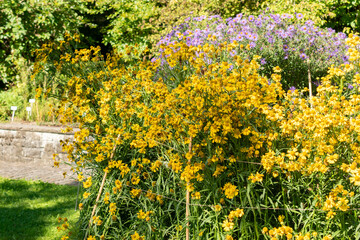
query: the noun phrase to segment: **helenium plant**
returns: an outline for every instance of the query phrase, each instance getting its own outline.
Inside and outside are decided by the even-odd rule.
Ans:
[[[301,88],[308,86],[310,77],[312,85],[317,84],[319,79],[327,73],[328,69],[331,65],[338,65],[343,63],[347,63],[348,59],[346,55],[347,47],[344,43],[347,36],[344,32],[337,33],[332,28],[324,29],[316,27],[311,20],[305,22],[305,24],[300,24],[300,20],[303,16],[299,13],[294,15],[288,14],[261,14],[258,16],[240,14],[233,18],[223,19],[217,15],[208,17],[204,16],[188,18],[184,24],[174,27],[173,31],[159,41],[158,45],[169,45],[179,41],[185,42],[189,46],[195,47],[206,44],[212,45],[216,48],[221,47],[221,44],[234,43],[234,48],[228,49],[227,53],[220,56],[227,58],[230,63],[233,56],[237,55],[249,60],[253,59],[256,55],[261,57],[259,61],[261,65],[260,72],[269,77],[272,73],[273,67],[278,66],[282,69],[282,82],[285,89],[290,89],[290,87]],[[162,60],[164,63],[168,54],[163,54]],[[211,64],[215,59],[210,57],[208,64]]]

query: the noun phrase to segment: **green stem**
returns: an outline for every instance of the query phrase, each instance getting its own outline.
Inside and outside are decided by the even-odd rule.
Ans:
[[[340,80],[340,90],[339,91],[341,97],[342,93],[344,86],[344,80],[342,77]]]
[[[253,196],[250,197],[250,189],[249,185],[251,186],[251,184],[249,184],[248,186],[247,184],[247,194],[246,194],[250,205],[254,216],[254,225],[255,227],[256,239],[260,239],[259,230],[257,224],[256,216],[256,212],[252,203],[251,197],[255,197]]]

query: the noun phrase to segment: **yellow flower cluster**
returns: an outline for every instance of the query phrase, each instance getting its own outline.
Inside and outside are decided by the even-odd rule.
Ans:
[[[349,208],[349,202],[348,197],[350,197],[354,196],[354,192],[350,192],[346,191],[342,185],[338,185],[336,188],[332,189],[329,195],[327,196],[322,208],[324,211],[328,211],[326,218],[329,219],[329,218],[333,218],[336,214],[337,213],[332,210],[336,210],[347,211]]]
[[[92,176],[88,177],[86,181],[84,182],[83,183],[83,187],[86,188],[90,188],[92,184],[92,177],[90,177]]]
[[[224,191],[225,195],[228,199],[232,199],[236,196],[238,195],[239,191],[236,186],[230,183],[226,183],[222,189]]]
[[[262,231],[262,233],[267,235],[269,236],[271,240],[273,240],[283,237],[281,236],[285,236],[288,239],[293,239],[293,229],[290,227],[283,225],[282,226],[268,230],[268,228],[264,227]],[[299,238],[298,240],[300,240]]]
[[[145,236],[141,236],[135,231],[136,232],[132,235],[131,236],[131,240],[145,240]]]
[[[103,222],[100,218],[100,216],[93,216],[93,223],[97,225],[98,226],[102,225]]]
[[[115,215],[117,207],[116,208],[116,203],[110,203],[109,209],[109,213],[113,216]]]
[[[241,196],[245,188],[255,193],[260,185],[248,184],[243,173],[257,172],[248,176],[248,181],[265,183],[268,178],[286,175],[291,180],[291,174],[299,173],[305,176],[317,176],[328,177],[328,173],[345,174],[349,183],[360,186],[360,142],[360,120],[356,117],[360,114],[359,74],[349,77],[359,66],[355,64],[360,58],[356,45],[360,43],[358,36],[351,36],[347,43],[352,47],[349,53],[351,64],[331,68],[317,90],[317,95],[308,99],[304,98],[305,90],[284,92],[280,83],[282,70],[278,67],[273,68],[274,73],[269,79],[259,74],[259,55],[250,60],[230,55],[228,51],[238,47],[237,43],[223,43],[218,46],[207,44],[200,46],[189,46],[182,42],[176,42],[160,48],[161,55],[152,61],[142,61],[130,66],[122,64],[121,56],[109,55],[106,61],[100,61],[100,48],[83,49],[71,54],[64,54],[57,63],[57,68],[69,66],[74,73],[68,80],[61,96],[62,106],[57,110],[63,124],[78,123],[80,130],[75,133],[74,141],[63,142],[63,149],[69,153],[69,159],[75,162],[79,180],[83,181],[82,169],[88,167],[95,169],[97,177],[108,174],[105,189],[102,220],[110,215],[115,220],[117,211],[137,211],[137,217],[129,229],[135,229],[141,220],[159,217],[162,207],[172,210],[171,198],[162,198],[167,194],[182,204],[186,189],[192,192],[191,196],[199,203],[215,208],[215,214],[225,218],[221,225],[227,239],[232,239],[237,227],[235,220],[245,214],[238,204],[242,203],[237,196]],[[322,208],[330,213],[333,209],[347,211],[351,194],[339,186],[328,195]],[[310,235],[295,235],[291,226],[285,226],[281,217],[281,227],[263,231],[270,239],[282,238],[310,239]],[[92,183],[95,179],[89,177],[82,183],[89,193],[97,192]],[[351,94],[343,93],[344,81],[353,84],[355,90]],[[52,46],[46,46],[39,52],[44,62]],[[128,232],[132,239],[145,239],[139,233]],[[84,204],[88,204],[97,194],[86,194]],[[118,201],[128,204],[128,209],[122,209]],[[229,207],[237,208],[236,210],[228,212]],[[144,213],[138,205],[143,209],[152,209]],[[255,162],[257,169],[250,163]],[[176,229],[173,225],[167,229]]]
[[[263,181],[263,177],[264,175],[257,172],[255,175],[251,174],[248,178],[249,181],[250,179],[252,183],[261,182]]]
[[[144,212],[141,210],[137,213],[137,217],[140,219],[146,219],[144,220],[149,221],[150,219],[150,214],[151,214],[155,213],[152,211],[148,211]]]
[[[229,232],[229,231],[233,230],[233,229],[235,225],[234,220],[243,216],[244,214],[244,210],[242,209],[237,208],[236,210],[231,211],[225,220],[223,221],[222,226],[225,232]]]

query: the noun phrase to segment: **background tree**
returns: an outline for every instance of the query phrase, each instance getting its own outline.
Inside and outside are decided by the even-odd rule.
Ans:
[[[5,87],[5,85],[19,78],[19,69],[23,68],[27,61],[33,60],[35,49],[39,48],[44,43],[51,41],[61,40],[65,32],[73,33],[77,31],[82,22],[82,17],[77,11],[81,2],[74,0],[31,0],[27,1],[17,0],[3,0],[0,5],[0,87]]]

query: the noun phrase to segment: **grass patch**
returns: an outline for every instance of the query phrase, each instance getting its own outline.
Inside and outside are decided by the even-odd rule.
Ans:
[[[58,185],[36,181],[14,180],[0,178],[0,240],[46,240],[59,239],[64,232],[58,232],[56,227],[60,225],[57,221],[57,217],[67,217],[70,223],[75,223],[79,215],[79,211],[74,211],[77,191],[77,186]]]

